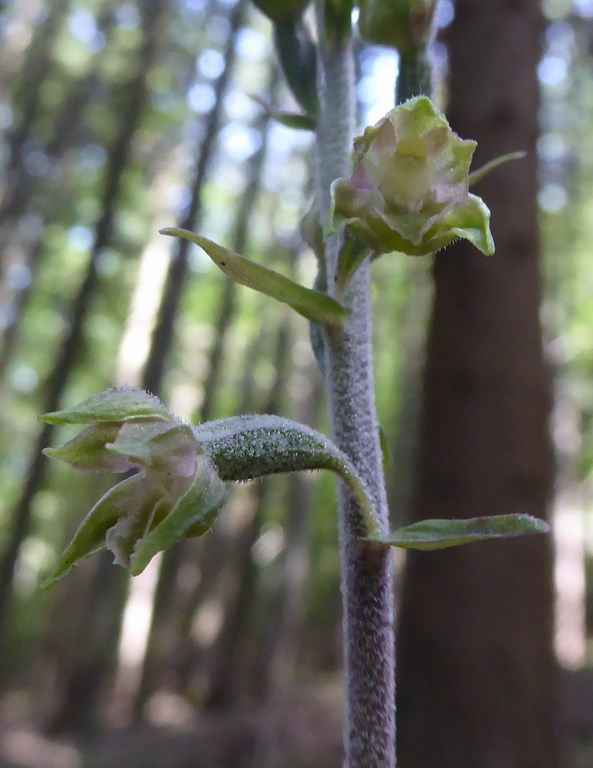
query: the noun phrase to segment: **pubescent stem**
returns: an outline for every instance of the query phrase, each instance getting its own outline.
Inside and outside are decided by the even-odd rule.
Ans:
[[[359,539],[363,526],[363,514],[352,494],[341,484],[339,491],[339,515],[342,589],[344,616],[344,653],[346,700],[345,723],[345,768],[395,768],[395,674],[393,616],[393,585],[391,556],[387,549],[370,547]],[[351,459],[364,480],[372,499],[376,517],[382,529],[388,530],[388,518],[378,425],[375,408],[372,364],[370,286],[370,263],[368,257],[357,270],[342,297],[348,316],[340,333],[325,334],[326,357],[325,374],[333,434],[338,445]],[[353,60],[349,41],[326,42],[323,31],[323,1],[318,0],[319,55],[319,93],[320,111],[317,135],[317,186],[322,222],[327,222],[329,207],[329,190],[332,180],[350,175],[353,125]],[[339,234],[326,239],[328,291],[332,296],[335,291],[335,276],[340,243]]]
[[[431,96],[432,90],[432,68],[427,50],[424,46],[413,50],[404,52],[400,56],[398,78],[397,82],[395,103],[400,104],[410,98],[421,95]]]

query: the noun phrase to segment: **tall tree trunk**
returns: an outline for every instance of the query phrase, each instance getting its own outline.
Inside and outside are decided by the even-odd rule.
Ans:
[[[547,426],[550,394],[544,367],[538,313],[540,293],[536,204],[537,65],[539,49],[539,0],[473,2],[459,0],[450,33],[451,99],[449,113],[452,126],[462,136],[478,140],[477,164],[518,148],[528,150],[529,157],[491,175],[479,189],[491,209],[497,254],[488,260],[462,243],[435,257],[435,296],[428,343],[417,485],[413,507],[414,518],[459,517],[521,512],[545,518],[550,500],[552,468]],[[401,768],[537,768],[551,768],[557,764],[554,718],[553,599],[550,537],[535,537],[497,544],[477,544],[436,553],[414,554],[408,560],[403,591],[399,640],[399,753]]]
[[[227,601],[222,627],[214,645],[210,681],[210,691],[206,705],[215,708],[226,707],[232,700],[237,684],[237,674],[238,658],[245,625],[254,597],[257,584],[258,568],[253,558],[253,547],[260,534],[264,518],[265,504],[269,486],[265,481],[252,487],[251,515],[244,525],[240,535],[238,550],[233,559],[233,568],[235,573],[234,586]],[[277,375],[264,407],[264,413],[275,413],[279,410],[285,390],[290,358],[290,333],[288,317],[278,331],[273,364]]]
[[[116,662],[115,651],[117,645],[112,639],[119,636],[123,611],[129,580],[126,570],[114,566],[112,554],[103,551],[97,561],[95,572],[84,604],[93,610],[83,610],[78,614],[79,639],[84,638],[75,648],[64,654],[61,661],[55,694],[56,706],[44,723],[45,733],[75,732],[80,733],[91,730],[96,724],[96,715],[99,710],[109,674],[113,671]]]
[[[138,65],[137,72],[130,82],[126,111],[120,115],[120,127],[109,156],[101,203],[101,214],[95,226],[94,238],[86,273],[72,305],[66,326],[67,330],[58,352],[56,362],[49,379],[44,411],[52,411],[58,409],[70,372],[73,368],[83,335],[84,324],[98,280],[97,264],[100,253],[110,242],[121,182],[130,154],[133,138],[143,112],[148,82],[147,75],[156,51],[160,18],[166,7],[165,3],[153,4],[148,0],[143,3],[144,23],[144,34],[142,46],[138,53]],[[25,474],[22,494],[18,500],[13,513],[12,527],[0,561],[0,635],[5,631],[9,603],[13,587],[15,568],[21,545],[29,530],[32,500],[44,481],[47,463],[41,452],[51,441],[54,430],[53,425],[44,424],[33,446],[30,464]]]

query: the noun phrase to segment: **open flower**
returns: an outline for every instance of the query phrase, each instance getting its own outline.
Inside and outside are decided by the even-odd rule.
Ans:
[[[468,191],[469,168],[476,145],[474,141],[460,139],[451,129],[444,115],[425,97],[416,97],[398,106],[354,141],[354,170],[350,179],[337,179],[332,186],[332,205],[333,223],[344,223],[352,236],[376,253],[398,251],[411,255],[427,255],[443,248],[458,238],[466,239],[488,256],[495,251],[489,227],[490,212],[481,199]]]
[[[126,476],[103,496],[88,514],[65,551],[49,581],[59,578],[81,559],[105,546],[112,551],[116,562],[136,574],[142,571],[154,555],[184,537],[200,535],[209,529],[224,500],[225,490],[209,458],[203,454],[191,428],[168,411],[156,397],[137,389],[113,388],[94,396],[72,409],[47,414],[42,418],[50,423],[87,425],[83,432],[61,448],[44,450],[47,456],[64,461],[79,470],[89,472],[105,471]]]

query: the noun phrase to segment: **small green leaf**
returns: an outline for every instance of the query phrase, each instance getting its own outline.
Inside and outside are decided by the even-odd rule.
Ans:
[[[442,549],[485,540],[514,537],[523,535],[549,532],[549,525],[543,520],[524,514],[511,514],[507,515],[480,517],[461,520],[439,519],[424,520],[404,527],[386,536],[372,537],[365,539],[371,541],[401,548],[424,550]]]
[[[329,438],[305,425],[275,415],[245,415],[207,422],[192,429],[204,453],[210,456],[222,481],[243,481],[274,474],[300,471],[326,469],[338,475],[349,488],[357,500],[362,511],[365,533],[361,530],[361,535],[373,534],[379,530],[369,495],[361,478],[350,460]]]
[[[221,270],[235,281],[271,297],[290,306],[300,314],[312,321],[331,327],[341,327],[346,315],[344,307],[329,296],[307,288],[272,270],[231,251],[206,238],[186,230],[177,228],[160,229],[161,234],[182,237],[201,247]]]
[[[134,550],[130,558],[130,573],[136,576],[144,570],[154,555],[169,548],[189,535],[198,537],[210,529],[225,500],[225,488],[207,459],[201,458],[191,487],[176,503],[169,513],[145,535],[137,540]]]
[[[336,288],[340,295],[345,289],[358,269],[367,257],[370,257],[371,251],[364,245],[350,236],[347,232],[340,250],[335,278]]]
[[[148,418],[174,420],[174,418],[157,397],[137,388],[119,387],[113,387],[93,396],[79,404],[71,408],[45,414],[38,418],[42,421],[58,425],[71,424],[88,424],[94,422],[119,422],[142,418]]]
[[[309,115],[301,113],[293,113],[279,110],[259,96],[253,95],[250,97],[264,109],[265,113],[273,120],[285,126],[293,129],[302,130],[315,131],[316,127],[316,122],[314,118]]]
[[[469,174],[468,183],[470,187],[476,184],[493,171],[505,164],[512,161],[522,159],[526,157],[527,153],[523,151],[515,151],[517,152],[508,153],[500,156],[487,163]]]

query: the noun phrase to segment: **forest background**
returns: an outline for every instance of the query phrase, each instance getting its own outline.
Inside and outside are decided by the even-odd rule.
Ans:
[[[6,768],[89,768],[93,766],[338,766],[341,740],[341,614],[333,480],[329,477],[296,475],[238,487],[211,535],[168,551],[133,581],[104,554],[93,557],[49,592],[38,589],[65,542],[106,484],[49,464],[40,450],[71,435],[37,421],[38,414],[79,401],[113,383],[141,386],[160,395],[176,414],[195,422],[246,412],[278,412],[327,431],[321,386],[304,321],[226,280],[197,248],[157,235],[162,226],[183,225],[311,285],[316,263],[299,236],[299,221],[310,203],[312,134],[283,127],[250,96],[258,96],[282,109],[296,109],[276,69],[269,22],[246,2],[227,0],[59,0],[0,2],[0,328],[0,764]],[[497,171],[478,190],[492,209],[497,254],[489,259],[455,245],[433,259],[386,257],[372,267],[378,411],[391,456],[386,476],[394,525],[416,518],[528,511],[551,519],[554,533],[547,541],[510,542],[394,560],[400,583],[400,761],[404,768],[487,766],[495,745],[505,744],[507,767],[580,768],[593,760],[593,522],[593,271],[590,265],[593,167],[593,4],[590,0],[440,1],[434,50],[437,100],[462,136],[479,140],[478,165],[506,151],[526,150],[527,158]],[[359,126],[376,122],[392,105],[398,65],[394,51],[357,44]]]

